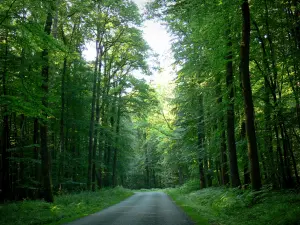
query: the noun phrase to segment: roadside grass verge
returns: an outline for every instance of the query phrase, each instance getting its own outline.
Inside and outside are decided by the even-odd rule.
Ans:
[[[191,218],[196,224],[207,225],[205,224],[216,225],[256,225],[260,224],[267,225],[300,225],[300,195],[293,190],[283,191],[272,191],[265,187],[260,192],[253,192],[249,190],[244,190],[228,188],[208,188],[201,190],[195,191],[195,186],[197,190],[197,183],[193,181],[194,182],[189,182],[181,187],[166,189],[165,191]]]
[[[144,188],[140,189],[133,189],[134,192],[161,192],[164,191],[160,188],[155,188],[147,189]]]
[[[54,203],[48,203],[38,200],[34,201],[30,200],[25,200],[20,202],[4,204],[0,205],[0,224],[11,225],[31,225],[50,224],[52,225],[57,224],[61,224],[72,221],[99,211],[112,205],[116,204],[134,194],[132,191],[119,187],[112,189],[105,189],[95,192],[83,192],[75,194],[69,194],[57,196]]]

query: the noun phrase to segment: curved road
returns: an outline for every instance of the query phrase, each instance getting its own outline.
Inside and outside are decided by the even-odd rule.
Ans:
[[[184,214],[182,210],[177,207],[170,199],[167,195],[161,192],[140,192],[142,193],[137,193],[131,197],[120,203],[103,210],[97,213],[88,216],[67,224],[65,225],[194,225],[188,217]]]

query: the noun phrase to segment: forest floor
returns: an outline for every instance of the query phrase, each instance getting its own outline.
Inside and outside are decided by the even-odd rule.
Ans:
[[[46,224],[50,225],[61,224],[72,221],[99,211],[110,206],[120,202],[125,199],[134,194],[132,191],[119,187],[112,189],[106,189],[96,192],[85,192],[55,196],[55,203],[49,203],[39,200],[34,201],[30,200],[25,200],[21,202],[8,203],[0,205],[0,225],[33,225]]]
[[[245,190],[225,188],[208,188],[201,190],[196,190],[199,185],[198,182],[190,182],[181,187],[165,189],[165,192],[170,195],[173,200],[187,213],[196,224],[206,225],[257,225],[261,224],[280,225],[300,225],[300,194],[292,190],[274,192],[265,187],[260,191],[255,193],[249,190]]]

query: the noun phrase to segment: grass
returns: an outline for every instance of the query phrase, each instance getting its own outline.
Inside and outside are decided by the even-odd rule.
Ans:
[[[59,224],[63,224],[99,211],[117,203],[134,194],[132,191],[119,187],[112,189],[106,189],[96,192],[83,192],[75,194],[69,194],[55,197],[55,203],[47,203],[43,201],[32,201],[26,200],[21,202],[11,203],[0,205],[0,224],[11,225],[27,225],[52,224],[50,225]]]
[[[171,197],[192,219],[196,224],[207,225],[207,224],[214,225],[256,225],[260,224],[265,225],[300,225],[300,195],[291,190],[287,191],[272,191],[266,188],[260,191],[255,193],[249,190],[245,190],[224,188],[211,188],[195,191],[198,186],[196,182],[190,182],[178,188],[167,189],[165,190]]]
[[[137,192],[160,192],[163,190],[159,188],[155,188],[147,189],[143,188],[141,189],[135,189],[132,191]]]

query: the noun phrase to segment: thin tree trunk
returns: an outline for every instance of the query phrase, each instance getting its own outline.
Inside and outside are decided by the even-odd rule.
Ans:
[[[260,69],[264,78],[264,103],[265,101],[264,110],[264,120],[265,124],[264,125],[265,129],[264,136],[264,147],[267,153],[267,157],[268,169],[267,171],[270,175],[270,182],[274,185],[272,186],[276,188],[278,186],[276,178],[276,170],[274,162],[273,149],[272,140],[272,136],[271,113],[271,109],[272,105],[270,103],[270,97],[272,93],[273,99],[277,99],[273,97],[277,95],[276,94],[275,92],[276,86],[270,76],[272,72],[267,58],[268,56],[266,49],[265,41],[261,34],[259,27],[255,21],[253,21],[253,23],[257,32],[257,37],[260,40],[263,57],[263,61],[266,71],[266,72]],[[267,20],[267,15],[266,17],[266,21],[269,21]],[[257,64],[259,67],[258,63]]]
[[[224,125],[224,116],[222,112],[219,118],[219,129],[221,129],[220,146],[220,151],[221,171],[221,177],[222,185],[226,185],[230,182],[229,181],[228,164],[226,146],[226,135]],[[220,81],[218,77],[216,81],[217,85],[216,87],[217,101],[218,105],[219,105],[222,107],[221,105],[223,100],[221,95],[220,94],[221,92]]]
[[[24,135],[25,137],[25,126],[26,120],[24,114],[21,114],[20,117],[20,140],[19,144],[20,148],[20,155],[21,163],[20,161],[19,166],[18,173],[19,171],[18,181],[18,185],[20,188],[18,192],[21,199],[28,197],[25,192],[25,187],[21,187],[24,181],[24,168],[25,168],[23,159],[24,157],[24,152],[25,140]]]
[[[102,182],[102,172],[103,168],[102,170],[103,156],[102,157],[103,153],[103,143],[99,140],[98,151],[98,157],[99,157],[98,159],[100,164],[99,166],[98,173],[96,173],[97,177],[97,182],[99,189],[101,189],[103,185]],[[100,139],[103,138],[103,133],[101,130],[99,133],[99,139]]]
[[[110,86],[110,80],[107,67],[108,67],[107,58],[107,52],[106,50],[103,56],[103,86],[102,97],[101,116],[102,126],[104,127],[108,127],[108,123],[107,112],[109,110],[108,95],[109,90]],[[102,133],[103,144],[99,150],[100,151],[102,150],[103,154],[103,158],[101,164],[103,164],[105,168],[100,168],[101,171],[98,178],[103,177],[103,182],[102,185],[105,187],[109,186],[109,176],[108,178],[109,172],[109,154],[108,154],[110,146],[109,140],[109,136],[107,132],[106,131]],[[102,154],[99,156],[102,157]],[[103,172],[103,176],[102,175],[102,170]]]
[[[65,129],[64,131],[65,125],[65,118],[64,120],[65,114],[65,79],[67,67],[67,57],[64,58],[64,59],[62,75],[61,88],[61,109],[60,128],[60,157],[61,157],[59,165],[59,170],[58,174],[59,178],[58,180],[61,187],[61,184],[64,174],[65,146]]]
[[[261,181],[259,163],[257,148],[256,134],[255,130],[254,117],[254,109],[252,97],[252,92],[250,80],[249,64],[250,44],[250,11],[249,7],[248,0],[243,0],[242,7],[243,23],[243,27],[241,47],[241,67],[240,65],[241,73],[242,88],[244,99],[244,104],[246,120],[246,128],[248,144],[248,155],[251,167],[251,181],[253,190],[259,190],[261,187]]]
[[[9,199],[11,194],[10,180],[9,177],[9,152],[7,151],[10,146],[9,135],[10,131],[9,126],[9,118],[7,114],[7,107],[5,104],[3,112],[4,114],[3,120],[2,141],[1,139],[2,147],[1,145],[2,151],[2,174],[0,186],[2,190],[1,192],[0,190],[0,201],[4,201],[5,199]],[[8,34],[7,32],[6,37],[5,56],[3,57],[4,59],[3,73],[2,77],[3,95],[6,96],[7,94],[6,81],[7,71],[8,49]]]
[[[34,158],[36,161],[34,168],[35,172],[35,179],[39,184],[41,181],[41,168],[39,163],[36,162],[40,159],[39,154],[39,149],[38,145],[40,144],[39,127],[39,122],[37,118],[35,118],[34,121],[33,142],[34,144]],[[35,194],[36,199],[37,198],[39,193],[40,187],[40,185],[37,185],[38,190]]]
[[[146,185],[146,189],[147,187],[149,190],[150,186],[150,176],[149,167],[148,152],[147,146],[145,146],[145,156],[146,154],[145,162],[146,178],[146,183],[145,181]]]
[[[265,154],[263,152],[259,152],[261,161],[261,175],[262,179],[263,177],[266,178],[261,180],[268,180],[268,172],[266,166]]]
[[[204,165],[203,163],[205,155],[204,144],[205,137],[204,126],[204,120],[203,101],[203,96],[204,95],[200,94],[199,99],[199,103],[198,107],[199,107],[198,113],[199,113],[197,137],[198,135],[198,148],[199,148],[198,152],[199,156],[198,160],[199,168],[199,173],[200,189],[206,188],[206,183],[204,171]]]
[[[88,169],[87,188],[89,190],[91,190],[92,186],[92,174],[93,154],[94,139],[95,119],[95,110],[96,96],[97,76],[98,63],[99,55],[99,43],[97,39],[96,44],[96,58],[94,68],[93,88],[92,96],[92,100],[91,117],[89,131],[89,143],[88,162]]]
[[[96,127],[94,133],[94,140],[93,153],[94,157],[92,169],[92,190],[95,191],[96,187],[96,162],[96,155],[97,147],[99,140],[99,133],[100,123],[99,125],[100,119],[100,109],[101,81],[101,77],[102,61],[102,57],[103,53],[101,45],[101,42],[99,42],[99,54],[100,52],[99,59],[99,63],[97,83],[96,98],[96,121],[95,119]],[[98,37],[100,36],[100,32],[98,29]]]
[[[146,131],[141,135],[140,136],[145,144],[143,147],[144,149],[145,163],[144,161],[145,165],[145,169],[144,167],[146,175],[144,178],[145,178],[145,188],[149,188],[150,184],[149,183],[149,167],[148,163],[149,165],[148,152],[147,135]]]
[[[114,150],[113,167],[113,177],[112,175],[113,186],[114,188],[117,184],[117,176],[116,172],[117,166],[117,154],[119,146],[118,144],[119,140],[120,124],[121,113],[120,109],[121,105],[120,99],[121,101],[121,93],[119,93],[118,107],[117,110],[116,126],[116,130],[115,145]]]
[[[295,176],[297,184],[300,184],[300,181],[298,173],[297,165],[295,157],[293,152],[292,145],[291,145],[287,130],[286,129],[285,125],[283,125],[284,133],[287,140],[287,146],[288,150],[289,150],[293,165]]]
[[[233,67],[232,58],[233,60],[232,52],[231,47],[232,49],[232,43],[230,35],[230,33],[228,30],[228,40],[229,40],[227,45],[229,49],[228,56],[227,54],[226,73],[226,83],[229,94],[228,96],[227,117],[227,141],[229,154],[230,168],[231,181],[232,187],[237,187],[241,185],[238,168],[237,159],[236,147],[235,140],[235,135],[234,114],[234,89],[233,78],[234,80],[233,73]]]
[[[272,136],[271,117],[271,113],[270,94],[270,88],[267,83],[266,80],[268,78],[265,78],[265,86],[264,84],[265,92],[265,97],[264,116],[265,124],[264,139],[264,143],[267,154],[268,169],[270,176],[269,176],[274,188],[278,187],[277,186],[276,174],[275,169],[274,160],[272,140],[273,140]]]
[[[285,175],[286,173],[287,188],[292,188],[294,187],[294,183],[292,177],[290,165],[289,154],[288,143],[287,137],[285,135],[284,131],[283,124],[280,124],[280,131],[283,143],[283,149],[284,165]]]
[[[227,156],[226,139],[226,135],[225,130],[223,126],[224,125],[224,121],[222,117],[220,120],[220,122],[222,131],[221,134],[221,142],[220,146],[221,152],[220,150],[221,156],[221,171],[222,185],[227,185],[229,182],[228,162]]]
[[[216,163],[216,173],[219,186],[223,185],[222,184],[220,177],[220,174],[219,170],[220,172],[219,166],[220,168],[219,164],[220,165],[219,161],[216,161],[215,165]]]
[[[279,133],[277,123],[277,117],[275,117],[275,120],[276,122],[274,126],[275,133],[276,137],[277,153],[278,162],[279,160],[278,164],[280,165],[279,170],[281,173],[282,179],[281,186],[285,188],[287,185],[287,181],[284,166],[283,158],[281,148],[279,137]]]

